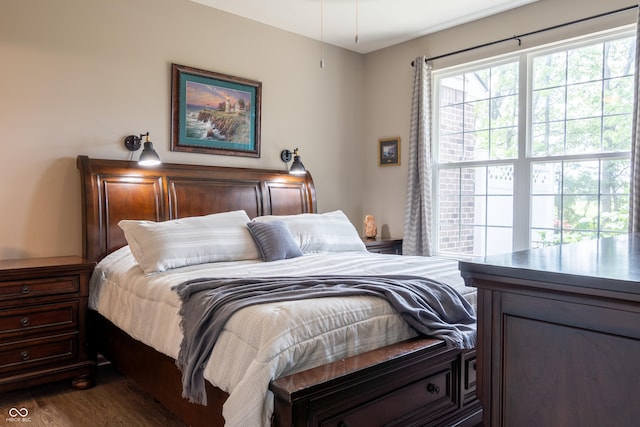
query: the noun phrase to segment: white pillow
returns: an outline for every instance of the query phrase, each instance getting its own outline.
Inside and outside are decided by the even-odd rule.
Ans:
[[[282,221],[286,223],[303,253],[344,252],[366,252],[366,248],[356,229],[343,212],[339,210],[322,214],[303,214],[280,216],[263,216],[254,218],[254,222],[263,222]]]
[[[133,256],[146,274],[189,265],[211,262],[257,259],[261,257],[245,223],[251,221],[245,211],[240,210],[203,216],[189,217],[161,222],[138,220],[121,220],[117,225],[123,230]]]

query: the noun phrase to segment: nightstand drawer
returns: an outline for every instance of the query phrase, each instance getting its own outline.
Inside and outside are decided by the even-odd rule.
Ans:
[[[2,282],[0,289],[0,300],[52,295],[68,293],[75,293],[79,292],[79,284],[77,276],[61,276],[63,277],[44,278],[40,279],[10,281]]]
[[[374,253],[387,254],[402,255],[402,249],[403,239],[389,238],[362,238],[368,252]]]
[[[77,328],[78,320],[78,300],[67,302],[4,310],[0,311],[0,341],[18,332],[22,334],[39,330],[46,328],[61,327]]]
[[[77,333],[70,333],[43,338],[21,341],[3,345],[0,345],[0,373],[6,373],[19,370],[26,369],[40,365],[60,362],[77,358],[78,354],[77,349]]]

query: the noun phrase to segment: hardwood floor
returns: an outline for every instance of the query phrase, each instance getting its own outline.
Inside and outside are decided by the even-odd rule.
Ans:
[[[132,381],[119,373],[109,365],[101,365],[97,370],[97,379],[96,386],[87,390],[74,390],[68,381],[59,382],[7,393],[0,395],[0,426],[43,427],[81,427],[92,426],[109,427],[113,426],[130,427],[136,426],[145,427],[186,427],[173,414],[162,406],[143,391]],[[12,415],[20,419],[19,411],[25,414],[24,408],[28,413],[25,420],[11,421]]]

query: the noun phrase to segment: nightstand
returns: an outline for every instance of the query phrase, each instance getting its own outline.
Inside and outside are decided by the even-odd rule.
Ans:
[[[393,254],[402,255],[402,245],[403,239],[399,238],[369,238],[363,237],[362,239],[368,251],[374,253]]]
[[[94,363],[89,356],[87,341],[87,303],[89,278],[95,264],[76,256],[7,260],[0,260],[0,392],[29,387],[38,384],[72,378],[73,388],[85,389],[93,386],[93,374]]]

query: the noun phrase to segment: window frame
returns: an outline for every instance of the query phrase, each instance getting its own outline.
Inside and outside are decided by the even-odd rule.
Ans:
[[[552,155],[531,157],[532,116],[533,102],[532,92],[533,58],[535,57],[626,37],[635,36],[635,25],[627,25],[621,27],[506,54],[432,71],[432,121],[434,125],[432,131],[432,198],[434,207],[432,219],[432,236],[436,255],[459,258],[467,258],[475,255],[456,254],[440,251],[439,219],[440,211],[439,188],[439,170],[450,168],[482,167],[505,164],[514,164],[513,200],[512,251],[529,249],[531,242],[531,226],[532,214],[531,210],[532,190],[530,179],[533,163],[587,160],[630,159],[630,151],[619,151],[579,154]],[[511,62],[517,62],[519,71],[518,80],[518,142],[517,157],[512,159],[498,159],[467,160],[440,163],[439,143],[440,103],[440,81],[447,78],[480,69],[502,65]],[[489,224],[484,224],[485,231]]]

